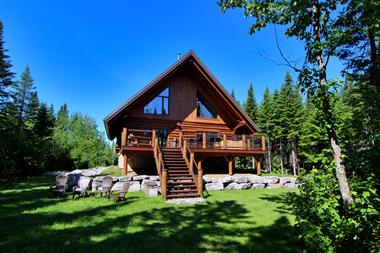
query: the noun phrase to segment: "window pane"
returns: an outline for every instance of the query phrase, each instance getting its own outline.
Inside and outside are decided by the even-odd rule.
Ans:
[[[156,97],[148,104],[144,107],[144,113],[151,114],[162,114],[162,99],[160,97]]]
[[[162,113],[163,115],[167,115],[168,113],[168,105],[169,107],[168,103],[169,99],[167,98],[163,98],[163,108]]]
[[[216,118],[216,115],[206,106],[204,102],[197,97],[197,117],[208,118]]]
[[[162,92],[161,92],[159,96],[169,97],[169,87],[168,87]]]
[[[144,113],[147,114],[163,115],[167,115],[168,114],[169,106],[169,87],[167,87],[161,94],[156,97],[146,105],[144,107]]]

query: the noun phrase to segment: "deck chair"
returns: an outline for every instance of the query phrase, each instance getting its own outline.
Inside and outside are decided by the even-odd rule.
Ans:
[[[75,196],[76,195],[80,195],[84,198],[87,194],[87,190],[89,189],[92,179],[83,177],[80,177],[79,182],[78,180],[78,185],[73,187],[73,200]]]
[[[102,198],[102,194],[105,193],[106,197],[110,198],[110,192],[112,188],[113,184],[113,178],[110,176],[106,176],[103,178],[102,185],[97,187],[94,192],[94,197],[96,198],[97,193],[101,193],[100,194]]]
[[[127,193],[130,186],[130,183],[124,182],[121,190],[119,191],[114,191],[118,194],[112,194],[111,192],[111,198],[116,202],[122,200],[126,199],[125,198],[126,193]]]
[[[68,178],[66,175],[58,175],[56,178],[56,183],[54,186],[50,186],[49,191],[50,196],[57,194],[60,195],[65,195],[66,191],[66,185]]]

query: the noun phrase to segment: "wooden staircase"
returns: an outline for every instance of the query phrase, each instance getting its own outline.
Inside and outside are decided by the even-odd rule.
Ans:
[[[189,168],[184,158],[182,152],[180,148],[162,148],[162,154],[165,167],[167,170],[167,192],[166,199],[181,198],[187,198],[200,197],[200,194],[198,192],[196,183],[193,177],[190,173]]]

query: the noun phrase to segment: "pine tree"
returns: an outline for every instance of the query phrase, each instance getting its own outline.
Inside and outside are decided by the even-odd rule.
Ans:
[[[271,95],[268,87],[266,87],[263,98],[258,109],[257,120],[256,124],[257,123],[262,132],[266,133],[267,141],[267,150],[268,150],[266,162],[269,172],[271,172],[272,162],[271,151],[272,153],[271,146],[272,148],[271,141],[273,129],[272,113],[273,99]]]
[[[10,94],[9,93],[9,88],[13,86],[13,82],[14,74],[11,70],[12,65],[11,65],[9,57],[7,54],[8,50],[5,49],[4,44],[5,44],[3,36],[3,24],[1,20],[0,21],[0,109],[4,109],[4,107],[9,98]]]
[[[247,99],[243,106],[243,107],[245,111],[252,120],[255,121],[257,117],[257,105],[256,100],[254,95],[253,86],[251,82],[250,84],[247,95]]]
[[[34,91],[33,81],[29,67],[26,67],[21,77],[20,81],[17,82],[13,96],[14,96],[14,103],[18,116],[18,123],[20,128],[22,128],[23,124],[25,121],[25,115],[27,112],[27,110],[31,101],[32,97],[33,89]]]

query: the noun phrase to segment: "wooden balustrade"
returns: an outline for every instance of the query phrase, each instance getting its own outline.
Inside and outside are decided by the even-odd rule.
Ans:
[[[179,142],[180,146],[178,147],[181,149],[183,156],[189,169],[189,171],[197,187],[198,191],[199,193],[199,191],[203,192],[202,186],[200,190],[199,185],[199,169],[195,161],[194,152],[191,152],[187,140],[183,139],[183,135],[179,135],[181,136],[181,138]],[[201,175],[202,181],[203,179]],[[196,173],[193,172],[196,171]],[[182,145],[183,142],[183,147]],[[198,175],[198,179],[197,177]]]

